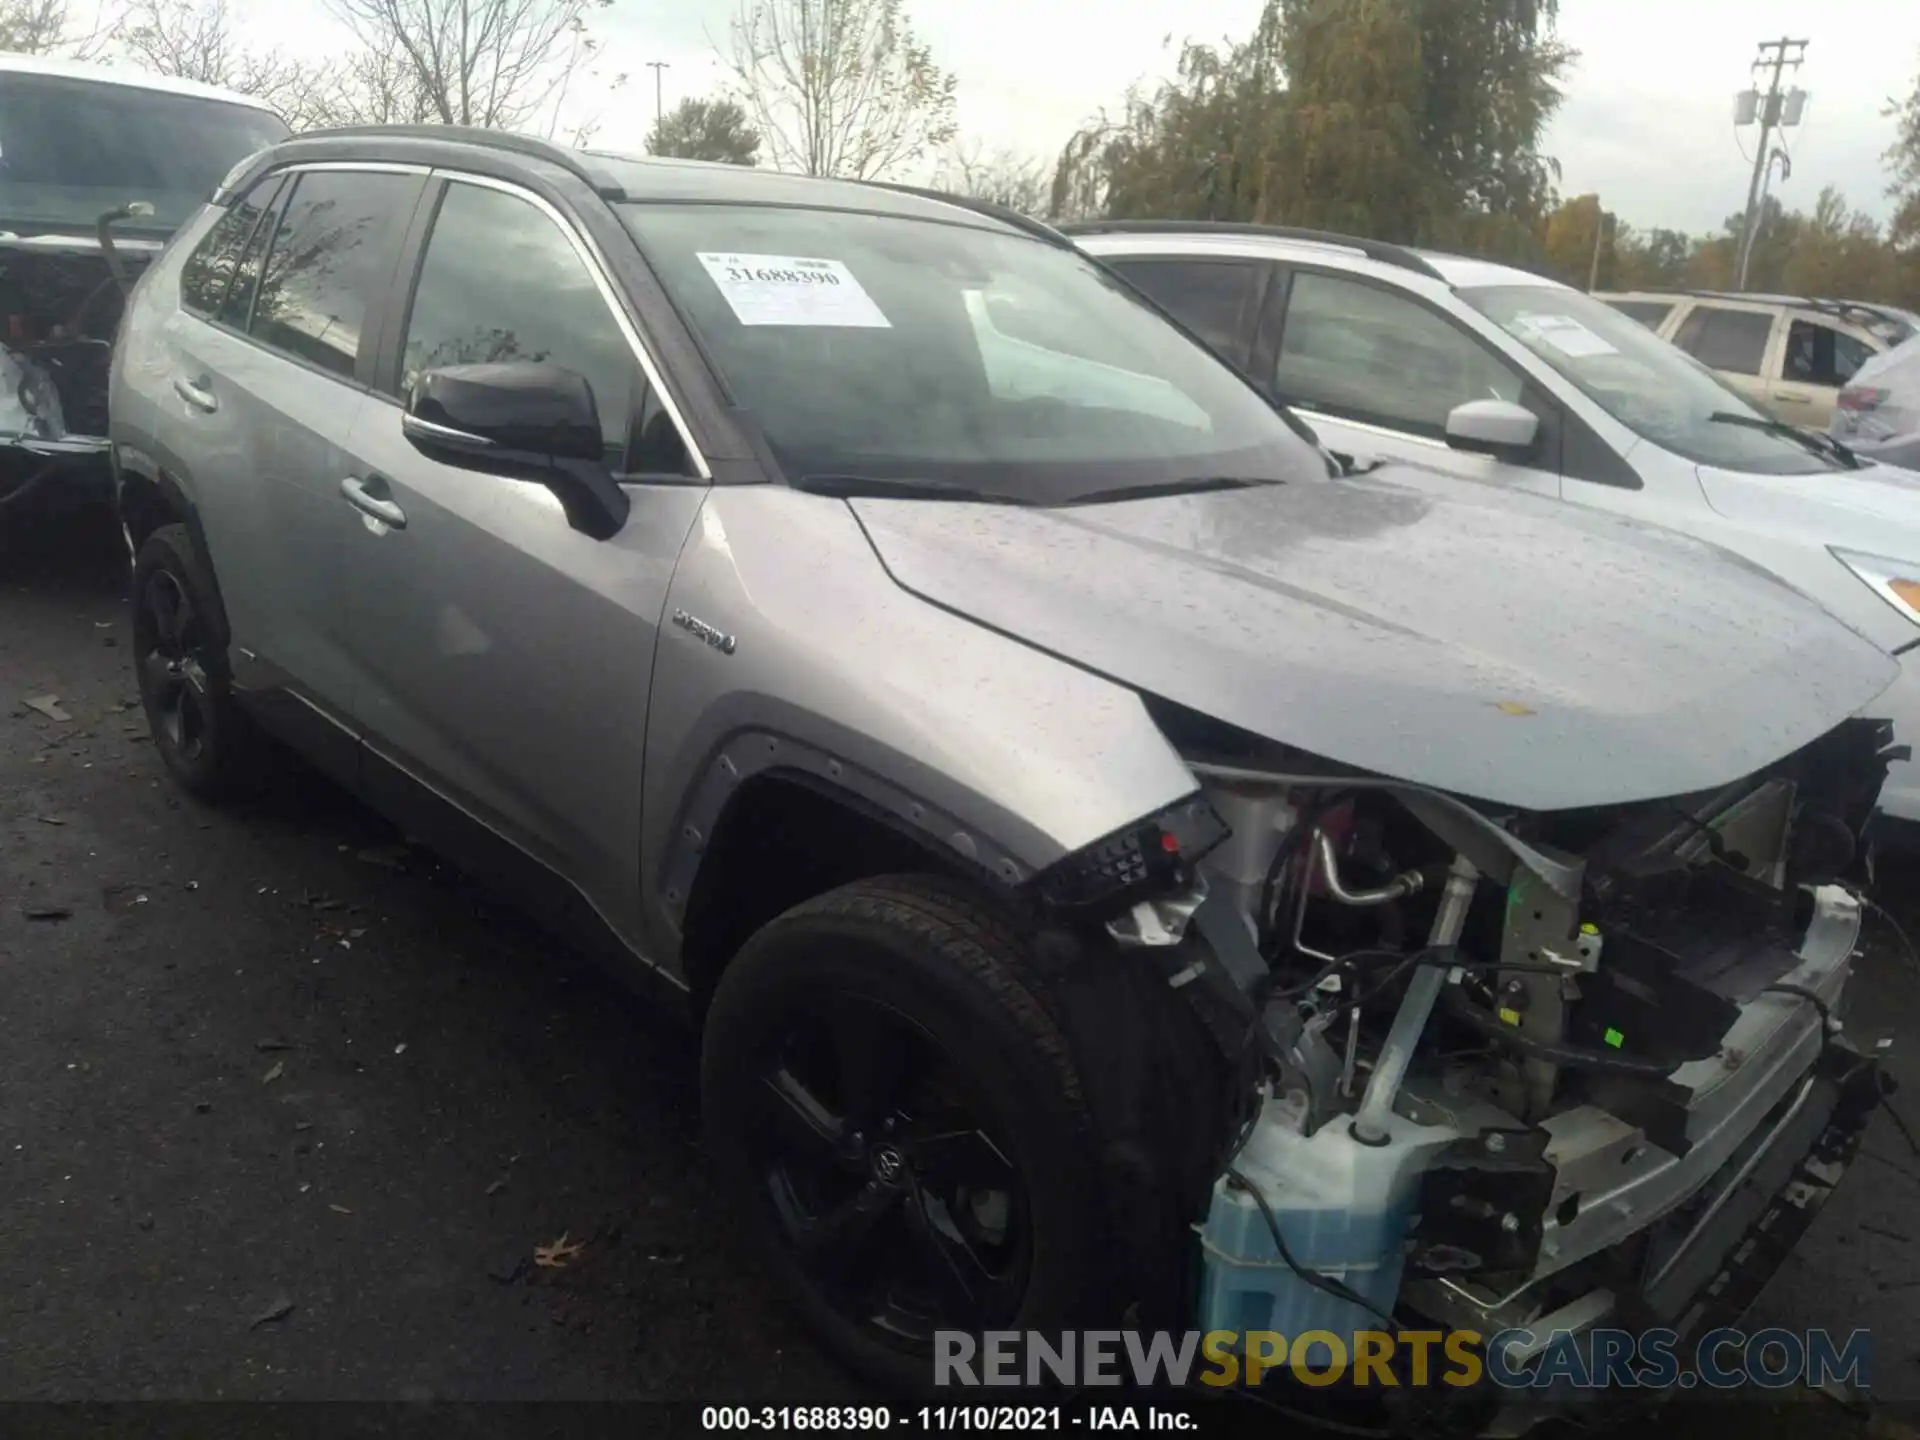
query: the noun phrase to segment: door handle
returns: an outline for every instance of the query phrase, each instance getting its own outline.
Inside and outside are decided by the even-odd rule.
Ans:
[[[407,523],[405,513],[397,503],[371,492],[370,486],[377,484],[384,490],[386,484],[375,477],[364,479],[349,475],[341,480],[339,488],[341,495],[357,509],[394,529],[404,529]]]
[[[215,413],[218,408],[218,399],[202,380],[195,380],[182,376],[174,376],[172,383],[175,393],[191,407],[205,413]]]

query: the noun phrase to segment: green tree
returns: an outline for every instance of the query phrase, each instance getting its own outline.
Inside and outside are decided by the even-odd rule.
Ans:
[[[761,138],[739,103],[726,99],[713,100],[692,98],[684,99],[659,119],[646,141],[648,152],[658,156],[721,162],[750,167],[757,164]]]
[[[1546,217],[1543,229],[1544,269],[1563,282],[1586,289],[1593,272],[1596,237],[1599,243],[1599,266],[1597,289],[1614,289],[1619,283],[1619,249],[1623,236],[1617,218],[1602,210],[1597,195],[1587,194],[1562,203]]]
[[[1055,170],[1055,212],[1257,220],[1353,231],[1391,240],[1448,244],[1534,261],[1556,168],[1539,150],[1539,136],[1559,100],[1559,79],[1574,57],[1553,38],[1555,0],[1268,0],[1254,33],[1244,42],[1185,48],[1174,79],[1150,94],[1130,92],[1117,119],[1104,114],[1071,141]]]

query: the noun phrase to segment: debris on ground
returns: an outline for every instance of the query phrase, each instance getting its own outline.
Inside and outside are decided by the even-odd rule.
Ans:
[[[194,1109],[196,1113],[204,1114],[212,1111],[213,1107],[211,1101],[201,1100],[194,1103]]]
[[[1912,1236],[1894,1228],[1869,1222],[1862,1222],[1858,1228],[1864,1232],[1902,1243],[1912,1243]]]
[[[285,1072],[285,1061],[278,1061],[262,1077],[261,1084],[270,1084],[282,1078]]]
[[[350,1215],[354,1212],[349,1208],[335,1203],[330,1203],[328,1208],[334,1212],[343,1215]]]
[[[494,1180],[487,1186],[484,1193],[490,1197],[497,1194],[507,1186],[507,1180],[503,1177]]]
[[[50,815],[41,815],[35,818],[41,823],[53,826],[64,826],[67,822],[62,818],[57,817]]]
[[[254,1047],[257,1052],[268,1053],[287,1051],[294,1048],[293,1043],[278,1039],[267,1038],[254,1041]]]
[[[52,720],[65,722],[73,719],[72,715],[61,706],[58,696],[50,694],[25,698],[22,703],[28,708]]]
[[[282,1295],[277,1297],[267,1306],[253,1317],[250,1323],[250,1328],[257,1328],[262,1325],[279,1321],[285,1319],[295,1308],[294,1302],[288,1296]]]
[[[73,912],[68,906],[50,905],[29,905],[22,908],[25,919],[35,921],[62,921],[72,918]]]
[[[545,1268],[563,1268],[584,1249],[584,1242],[569,1242],[568,1232],[564,1232],[557,1240],[545,1245],[536,1245],[534,1251],[534,1261],[537,1266]]]
[[[356,852],[356,858],[364,862],[397,871],[404,871],[409,854],[408,848],[403,845],[389,845],[385,846],[362,848]]]

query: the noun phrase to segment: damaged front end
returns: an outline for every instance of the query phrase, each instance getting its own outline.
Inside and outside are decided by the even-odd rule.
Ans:
[[[130,287],[159,250],[157,242],[114,238],[109,231],[114,221],[149,212],[151,207],[129,206],[101,216],[94,235],[0,235],[0,509],[38,496],[102,502],[112,497],[107,430],[107,405],[112,349]]]
[[[1203,786],[1195,801],[1151,825],[1118,871],[1136,886],[1107,930],[1128,948],[1163,948],[1169,982],[1201,1004],[1241,1016],[1259,1083],[1197,1226],[1202,1254],[1195,1329],[1303,1333],[1418,1328],[1579,1333],[1596,1325],[1662,1325],[1689,1332],[1743,1310],[1799,1231],[1774,1211],[1809,1212],[1837,1180],[1880,1090],[1876,1063],[1848,1046],[1837,1022],[1860,927],[1860,905],[1841,883],[1893,752],[1885,723],[1853,719],[1758,774],[1708,793],[1541,814],[1469,802],[1415,784],[1350,773],[1183,712],[1161,717]]]

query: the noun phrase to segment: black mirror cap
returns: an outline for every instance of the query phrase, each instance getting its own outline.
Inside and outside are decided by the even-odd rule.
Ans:
[[[589,382],[576,372],[544,363],[516,361],[454,365],[427,370],[416,379],[408,398],[407,413],[420,422],[480,443],[485,449],[561,460],[602,460],[606,452],[596,403]]]

